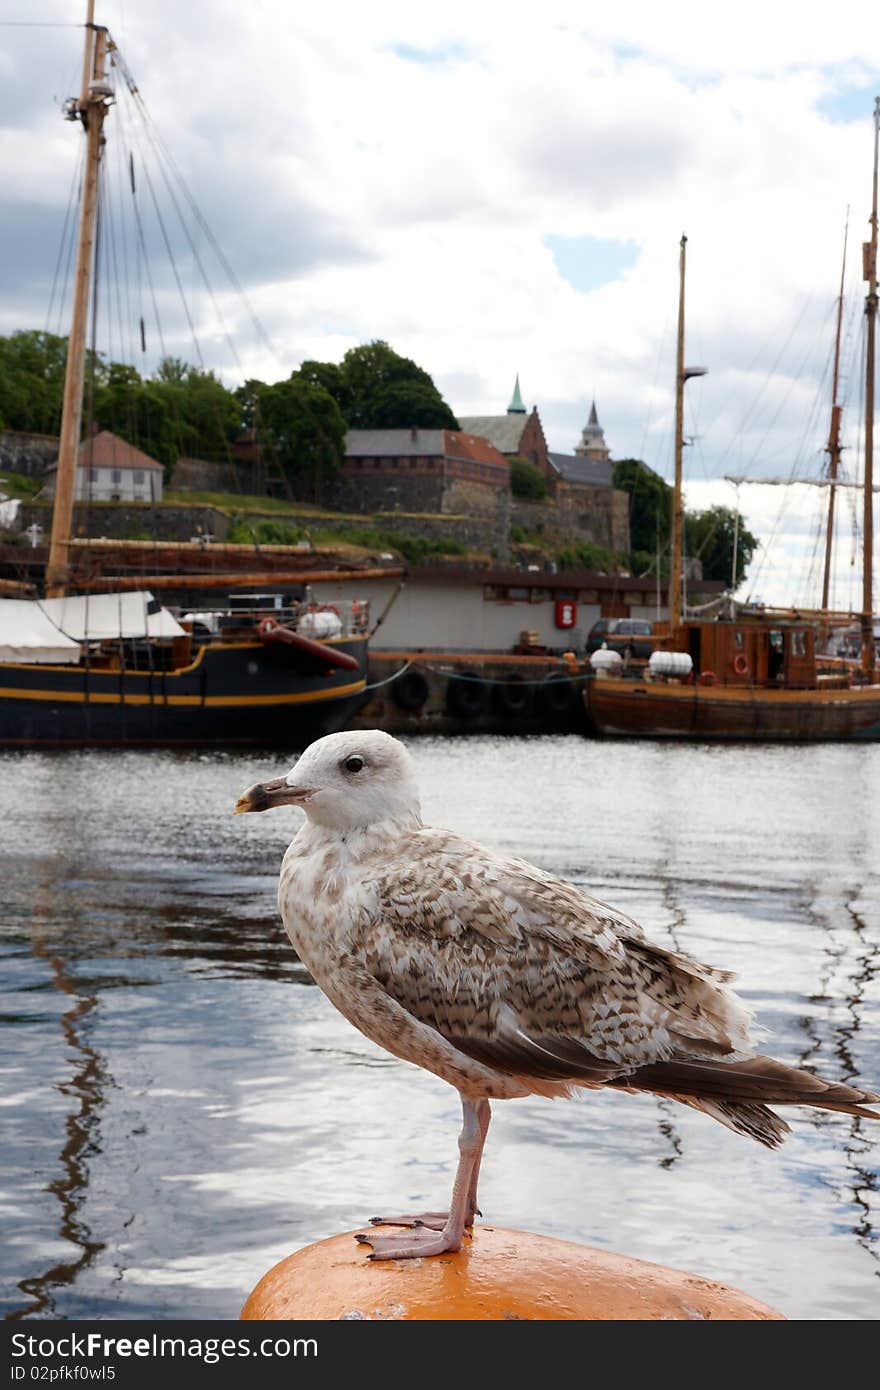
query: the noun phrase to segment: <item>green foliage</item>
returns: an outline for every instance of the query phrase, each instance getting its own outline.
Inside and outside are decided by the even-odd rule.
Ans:
[[[432,555],[462,555],[467,553],[467,546],[451,537],[432,539],[421,536],[410,536],[372,526],[347,525],[339,528],[325,529],[313,534],[313,539],[323,544],[332,544],[338,540],[374,551],[390,551],[399,553],[411,564],[415,565]]]
[[[685,513],[685,553],[700,560],[704,578],[721,580],[730,585],[733,566],[734,535],[737,530],[737,561],[734,588],[738,587],[744,578],[749,564],[760,543],[745,527],[740,516],[738,529],[734,509],[716,505],[703,512]]]
[[[245,517],[237,517],[231,527],[227,538],[230,543],[268,545],[293,545],[307,538],[307,532],[300,526],[290,523],[261,518],[250,521]]]
[[[331,395],[337,403],[345,419],[349,421],[351,402],[351,392],[340,365],[332,363],[325,363],[312,360],[306,360],[301,363],[297,376],[312,385],[321,387]]]
[[[195,368],[176,358],[163,359],[153,378],[143,378],[134,367],[87,354],[85,419],[90,411],[98,428],[112,431],[164,464],[166,481],[179,455],[191,455],[211,459],[225,459],[241,425],[241,404],[213,373]],[[67,349],[66,338],[33,330],[0,337],[0,414],[7,429],[54,435],[59,433]]]
[[[235,389],[234,396],[238,404],[242,427],[248,429],[258,426],[259,422],[259,392],[265,388],[265,383],[252,378],[246,380],[242,385]]]
[[[618,567],[618,559],[614,553],[601,546],[587,542],[578,542],[555,548],[554,557],[561,569],[577,571],[601,571],[615,573]]]
[[[527,500],[542,501],[548,497],[548,487],[545,477],[537,467],[525,459],[514,455],[510,460],[510,480],[511,492],[514,497]]]
[[[346,426],[382,428],[410,427],[458,429],[458,422],[425,371],[380,340],[349,350],[340,364],[307,361],[286,380],[270,384],[251,379],[232,393],[212,372],[195,368],[176,356],[163,358],[152,377],[142,377],[135,368],[98,358],[87,360],[87,406],[98,428],[112,431],[164,464],[166,483],[179,456],[225,462],[242,427],[253,427],[263,448],[275,453],[296,491],[320,498],[323,484],[342,462]],[[59,432],[67,347],[66,337],[28,330],[0,339],[0,421],[6,429],[55,435]]]
[[[11,472],[0,472],[0,491],[8,498],[23,500],[33,497],[39,490],[41,486],[41,480],[29,476]]]
[[[310,488],[316,500],[320,498],[324,481],[335,473],[343,457],[346,426],[337,402],[324,387],[306,380],[294,373],[288,380],[260,388],[257,394],[260,422],[261,442],[274,450],[291,483],[302,492],[304,484]]]
[[[639,550],[632,550],[627,558],[627,567],[632,574],[640,577],[657,573],[657,559],[656,552],[651,552]],[[660,571],[661,577],[668,574],[668,552],[660,556]]]
[[[641,461],[632,458],[615,462],[612,479],[614,488],[628,492],[630,496],[630,540],[632,550],[646,552],[655,558],[658,548],[658,536],[661,551],[668,547],[671,529],[672,488]]]
[[[67,344],[66,338],[37,331],[21,331],[0,339],[0,413],[6,429],[57,435],[60,423]]]
[[[342,523],[338,525],[324,525],[316,529],[263,518],[251,521],[242,517],[235,521],[228,536],[229,542],[240,543],[293,545],[308,538],[313,544],[330,547],[342,543],[377,552],[394,552],[402,556],[411,564],[418,564],[430,555],[462,555],[467,553],[467,546],[450,536],[431,539],[419,536],[410,536],[387,530],[377,526]]]
[[[302,363],[299,375],[311,384],[322,387],[334,397],[349,428],[403,428],[410,427],[459,429],[458,422],[436,387],[430,375],[410,359],[400,356],[385,341],[378,340],[349,350],[339,365],[309,361]]]

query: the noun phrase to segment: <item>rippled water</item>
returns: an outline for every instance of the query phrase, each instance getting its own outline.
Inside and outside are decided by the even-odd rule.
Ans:
[[[457,1152],[458,1098],[443,1082],[383,1054],[338,1016],[299,966],[274,915],[275,874],[298,813],[232,818],[231,806],[243,787],[290,764],[282,756],[91,752],[0,755],[3,1000],[3,1303],[6,1313],[53,1317],[235,1317],[248,1290],[272,1263],[302,1244],[358,1224],[375,1211],[446,1203]],[[642,921],[653,937],[739,971],[741,989],[773,1034],[768,1051],[836,1078],[880,1082],[880,747],[756,748],[613,744],[564,738],[415,741],[426,819],[446,824],[585,884]],[[557,1234],[718,1277],[802,1318],[875,1318],[880,1304],[879,1125],[819,1112],[793,1111],[795,1133],[773,1154],[673,1102],[603,1093],[571,1102],[524,1100],[497,1104],[481,1180],[481,1208],[491,1222]]]

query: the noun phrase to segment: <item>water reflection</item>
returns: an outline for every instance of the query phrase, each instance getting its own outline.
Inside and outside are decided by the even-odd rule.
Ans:
[[[54,1314],[53,1288],[71,1284],[104,1248],[104,1242],[95,1239],[81,1213],[89,1176],[89,1159],[100,1152],[99,1119],[105,1088],[113,1082],[103,1060],[87,1040],[88,1019],[98,1002],[96,993],[69,973],[65,960],[50,945],[47,923],[53,891],[48,880],[42,881],[36,898],[30,940],[31,953],[48,967],[53,988],[65,996],[66,1006],[59,1020],[74,1073],[60,1088],[73,1105],[64,1125],[64,1142],[59,1155],[61,1173],[47,1185],[59,1204],[59,1236],[72,1250],[70,1258],[57,1262],[38,1276],[21,1278],[17,1286],[31,1301],[11,1309],[7,1316],[13,1320],[43,1314]]]
[[[246,1292],[267,1267],[299,1244],[360,1223],[383,1205],[434,1205],[448,1190],[459,1117],[451,1089],[373,1048],[332,1011],[288,946],[274,913],[277,868],[296,816],[231,818],[239,790],[285,765],[276,756],[95,753],[0,757],[7,830],[0,857],[5,889],[0,931],[6,1028],[4,1209],[9,1238],[0,1255],[7,1317],[235,1316]],[[427,817],[571,876],[637,918],[657,940],[737,971],[741,988],[772,1033],[768,1051],[832,1077],[880,1081],[880,883],[870,847],[878,841],[880,811],[866,794],[861,822],[850,815],[853,794],[880,774],[880,749],[784,750],[614,747],[576,738],[426,741],[416,744]],[[876,1317],[878,1126],[836,1115],[797,1111],[789,1143],[772,1155],[665,1099],[591,1095],[572,1105],[531,1100],[497,1106],[481,1194],[488,1219],[616,1248],[728,1280],[800,1317]]]
[[[860,907],[864,885],[847,889],[833,900],[814,885],[810,898],[810,918],[822,934],[822,954],[817,988],[809,998],[812,1005],[828,1005],[829,1017],[835,1013],[840,1016],[830,1029],[830,1049],[836,1061],[835,1074],[843,1081],[856,1081],[860,1075],[855,1046],[863,1024],[868,992],[880,968],[880,942],[872,937]],[[846,1190],[837,1194],[854,1209],[854,1223],[850,1229],[868,1256],[879,1266],[880,1254],[873,1213],[878,1187],[877,1169],[868,1155],[876,1151],[871,1122],[855,1117],[848,1119],[849,1133],[843,1145],[849,1181]],[[825,1041],[818,1014],[807,1014],[799,1021],[808,1040],[800,1054],[799,1064],[809,1070],[821,1070],[820,1059]],[[880,1278],[880,1267],[874,1273]]]

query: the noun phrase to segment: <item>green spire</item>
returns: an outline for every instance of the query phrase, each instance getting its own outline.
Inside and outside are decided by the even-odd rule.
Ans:
[[[522,399],[518,374],[517,373],[514,391],[512,399],[507,409],[507,414],[526,414],[527,412]]]

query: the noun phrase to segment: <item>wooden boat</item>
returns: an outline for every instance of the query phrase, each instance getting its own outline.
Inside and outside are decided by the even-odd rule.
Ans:
[[[317,614],[308,597],[309,571],[276,576],[295,596],[261,595],[249,603],[233,598],[204,616],[191,612],[181,624],[153,598],[149,580],[119,581],[119,593],[107,594],[108,579],[99,577],[78,596],[71,596],[71,526],[81,422],[89,310],[104,120],[114,95],[105,70],[111,43],[106,29],[94,24],[94,0],[88,0],[81,95],[67,104],[67,115],[83,124],[86,141],[74,290],[45,599],[0,598],[0,745],[283,743],[294,747],[341,726],[361,701],[367,678],[368,606],[354,601],[337,614]],[[181,587],[215,586],[217,577],[180,576]],[[153,586],[168,587],[169,575],[160,575]]]
[[[865,313],[867,321],[865,455],[863,540],[864,558],[862,611],[856,615],[836,615],[840,622],[858,624],[862,635],[860,668],[826,674],[817,653],[818,637],[836,620],[824,608],[808,613],[739,606],[731,599],[713,616],[687,616],[682,605],[682,400],[685,381],[703,370],[684,368],[684,300],[686,237],[681,241],[676,410],[676,464],[673,509],[669,624],[655,624],[658,651],[687,655],[689,674],[662,672],[662,658],[640,678],[620,677],[602,670],[586,683],[584,698],[592,730],[607,735],[719,740],[814,741],[880,738],[880,697],[874,637],[872,558],[873,536],[873,438],[878,219],[877,198],[880,98],[875,102],[873,194],[870,241],[864,245],[864,274],[868,284]],[[830,497],[832,508],[839,448],[839,406],[832,412]],[[823,602],[827,604],[829,563],[826,558]]]

